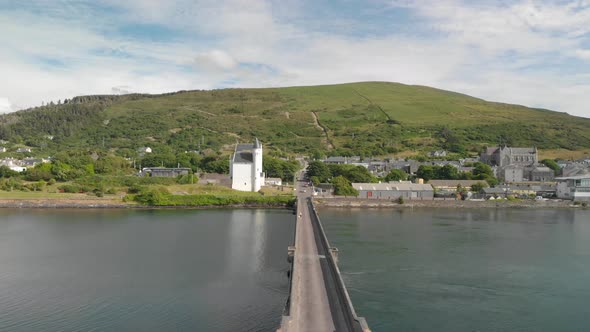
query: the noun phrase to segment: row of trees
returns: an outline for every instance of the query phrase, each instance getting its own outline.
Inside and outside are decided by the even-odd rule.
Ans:
[[[494,176],[493,171],[490,166],[480,162],[474,164],[474,168],[472,172],[459,172],[457,168],[448,164],[443,166],[433,165],[434,166],[426,165],[421,165],[416,172],[416,177],[424,179],[426,182],[432,179],[451,180],[455,180],[459,179],[466,180],[483,180],[492,186],[496,185],[498,181]]]
[[[336,195],[355,196],[359,193],[352,187],[351,183],[356,182],[377,182],[378,178],[374,177],[364,166],[326,164],[320,161],[313,161],[308,164],[307,173],[314,185],[327,182],[332,184]]]
[[[55,154],[50,163],[41,163],[21,173],[16,172],[5,166],[0,166],[0,178],[21,178],[28,181],[48,181],[53,180],[61,182],[72,180],[86,176],[99,175],[130,175],[135,173],[139,167],[183,167],[190,168],[194,173],[199,172],[225,174],[229,174],[229,156],[215,155],[204,156],[194,153],[180,153],[176,154],[169,152],[148,154],[139,160],[131,160],[110,154],[91,153],[87,151],[68,151]],[[299,168],[299,163],[294,160],[286,160],[266,156],[263,160],[263,169],[269,177],[278,177],[286,181],[291,181]]]

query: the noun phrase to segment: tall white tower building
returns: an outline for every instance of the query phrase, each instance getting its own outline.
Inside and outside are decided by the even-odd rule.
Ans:
[[[237,144],[234,153],[230,162],[230,175],[232,182],[232,189],[243,191],[249,191],[256,192],[260,190],[265,181],[264,177],[262,162],[263,155],[262,146],[259,140],[256,138],[254,144]]]

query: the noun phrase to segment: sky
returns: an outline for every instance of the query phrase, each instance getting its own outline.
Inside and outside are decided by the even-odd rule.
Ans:
[[[330,84],[363,81],[387,81],[430,86],[463,93],[488,100],[544,108],[590,118],[590,0],[565,1],[561,0],[371,0],[362,1],[342,0],[161,0],[48,0],[26,1],[0,0],[0,114],[80,95],[94,94],[157,93],[181,90]]]

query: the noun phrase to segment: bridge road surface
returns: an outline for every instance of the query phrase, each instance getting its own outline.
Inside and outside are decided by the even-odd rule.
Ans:
[[[298,207],[294,261],[294,269],[292,278],[291,299],[291,313],[289,321],[278,330],[284,332],[296,332],[311,331],[316,332],[336,330],[334,325],[320,261],[326,257],[318,255],[318,251],[307,202],[307,198],[311,196],[311,188],[304,187],[304,182],[298,181],[296,186],[298,199],[297,203]]]

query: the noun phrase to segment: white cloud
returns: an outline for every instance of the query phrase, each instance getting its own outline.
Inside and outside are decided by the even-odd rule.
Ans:
[[[6,98],[0,97],[0,114],[5,113],[13,112],[12,105],[8,99],[9,98]]]
[[[223,51],[219,50],[214,50],[210,51],[197,54],[195,58],[195,64],[197,67],[206,71],[217,71],[221,70],[223,71],[232,69],[236,67],[238,63],[227,53]]]
[[[575,55],[575,56],[581,59],[590,61],[590,49],[579,49],[574,51]]]
[[[337,83],[369,80],[392,81],[433,86],[470,94],[484,99],[543,107],[589,117],[590,90],[590,55],[583,35],[590,32],[590,5],[588,1],[554,2],[521,1],[500,3],[451,0],[391,2],[392,6],[404,6],[423,19],[415,26],[430,32],[418,37],[384,29],[380,35],[353,34],[360,27],[336,17],[321,17],[322,23],[332,20],[349,28],[323,32],[302,2],[261,0],[199,1],[182,0],[171,2],[134,0],[126,1],[103,0],[98,2],[127,10],[123,14],[98,20],[74,5],[57,8],[66,19],[54,19],[23,12],[0,13],[0,39],[4,47],[0,52],[0,70],[7,79],[0,82],[0,92],[15,105],[30,106],[83,94],[139,92],[155,93],[185,89],[202,89],[227,85],[255,87]],[[122,24],[160,24],[182,32],[180,39],[156,42],[117,35],[115,26]],[[558,66],[566,66],[572,57],[589,62],[587,66],[563,73]],[[38,57],[61,60],[64,66],[48,66],[35,62]]]

